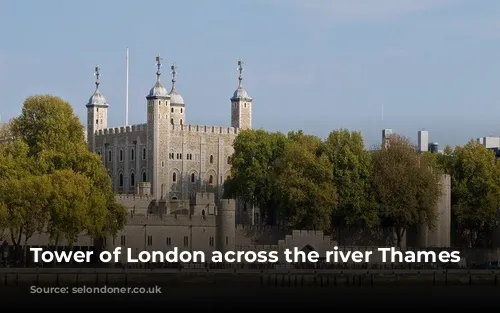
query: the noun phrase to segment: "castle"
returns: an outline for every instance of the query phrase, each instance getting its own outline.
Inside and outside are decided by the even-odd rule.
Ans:
[[[243,87],[242,82],[243,61],[239,60],[239,84],[231,99],[231,127],[189,125],[186,121],[186,105],[183,98],[177,90],[175,84],[176,65],[172,64],[172,85],[169,92],[161,82],[161,59],[158,55],[157,60],[156,82],[146,97],[147,109],[147,120],[145,124],[112,128],[107,128],[108,104],[99,87],[99,68],[96,66],[96,90],[87,103],[87,138],[89,149],[102,157],[103,164],[108,170],[112,178],[114,191],[119,194],[134,194],[144,183],[148,183],[151,195],[157,199],[193,200],[197,192],[215,193],[217,200],[221,199],[223,183],[230,174],[230,158],[233,153],[232,144],[239,130],[251,129],[252,117],[252,99]]]
[[[186,121],[186,105],[175,84],[176,66],[172,65],[172,85],[169,92],[161,82],[161,57],[156,58],[157,65],[156,81],[146,97],[147,113],[147,123],[107,129],[108,103],[99,88],[99,67],[95,67],[96,87],[87,104],[87,140],[89,149],[101,156],[103,164],[110,174],[117,200],[127,208],[128,219],[124,229],[114,236],[108,236],[104,241],[98,243],[84,233],[72,245],[81,249],[88,249],[95,246],[111,251],[116,247],[129,248],[137,255],[140,251],[169,250],[174,249],[203,252],[238,250],[253,251],[294,249],[316,250],[321,256],[336,245],[345,246],[344,249],[371,249],[375,247],[395,245],[390,238],[394,238],[394,233],[384,229],[367,234],[365,230],[353,229],[343,230],[329,236],[320,231],[290,230],[276,226],[254,225],[253,220],[258,221],[258,209],[247,212],[232,199],[222,199],[224,181],[230,174],[233,143],[240,130],[252,129],[252,99],[242,86],[243,61],[238,61],[239,79],[238,86],[231,98],[231,127],[188,125]],[[451,194],[450,177],[445,174],[441,180],[443,194],[437,208],[438,214],[437,227],[433,230],[423,226],[408,232],[403,244],[415,247],[450,247]],[[30,238],[29,246],[45,246],[50,243],[46,235],[40,234]]]

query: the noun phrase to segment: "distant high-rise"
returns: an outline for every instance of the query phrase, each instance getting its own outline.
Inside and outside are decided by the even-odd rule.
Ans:
[[[419,132],[418,130],[418,151],[422,153],[422,152],[426,152],[429,151],[429,135],[428,131],[424,130],[420,130]]]
[[[439,143],[437,142],[432,142],[428,144],[428,151],[432,153],[438,153],[439,151]]]
[[[386,141],[393,133],[392,129],[383,129],[382,132],[382,142],[384,146],[386,145]]]

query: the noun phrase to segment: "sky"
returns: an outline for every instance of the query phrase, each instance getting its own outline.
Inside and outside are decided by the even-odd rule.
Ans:
[[[3,121],[19,115],[25,98],[37,94],[54,94],[70,102],[83,124],[86,120],[86,104],[94,89],[94,65],[99,64],[101,71],[101,90],[109,104],[108,127],[125,125],[126,48],[130,48],[129,71],[129,124],[145,123],[146,117],[146,96],[155,81],[155,57],[159,52],[163,59],[162,82],[170,87],[169,65],[177,63],[177,89],[186,101],[186,124],[230,126],[230,99],[238,83],[237,60],[244,59],[244,86],[253,98],[253,127],[285,132],[296,129],[325,138],[332,130],[343,128],[362,131],[367,147],[381,142],[381,129],[386,128],[415,140],[419,129],[428,129],[431,141],[439,142],[440,146],[464,144],[472,138],[500,135],[500,1],[492,0],[229,0],[188,0],[178,1],[156,0],[129,1],[1,0],[0,17],[0,112]]]

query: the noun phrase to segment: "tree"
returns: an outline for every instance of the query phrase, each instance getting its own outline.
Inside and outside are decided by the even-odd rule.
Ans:
[[[481,234],[484,234],[491,230],[496,220],[495,216],[500,204],[500,164],[496,162],[494,152],[489,150],[479,143],[472,140],[463,147],[458,146],[451,152],[450,150],[447,156],[445,166],[446,171],[451,175],[452,182],[452,203],[453,213],[458,224],[459,230],[468,234],[470,246],[477,246],[481,244]]]
[[[432,165],[428,158],[419,155],[414,145],[407,139],[398,135],[391,135],[387,145],[383,146],[373,154],[373,184],[377,197],[380,217],[384,226],[388,226],[394,229],[398,246],[401,246],[403,235],[409,227],[419,224],[426,224],[432,228],[436,218],[436,207],[441,194],[441,190],[439,182],[439,173]]]
[[[74,113],[70,104],[57,97],[46,95],[27,97],[20,116],[12,121],[12,133],[16,140],[3,145],[0,150],[0,175],[6,178],[3,182],[5,189],[0,190],[0,202],[11,217],[29,217],[28,212],[36,212],[33,207],[41,211],[46,201],[50,202],[51,209],[43,211],[49,214],[44,226],[54,240],[63,237],[71,244],[78,233],[86,231],[96,239],[100,239],[107,233],[114,234],[123,227],[126,219],[126,209],[116,202],[111,186],[111,180],[98,156],[88,151],[84,136],[83,127]],[[15,229],[27,231],[27,224],[18,218],[8,218],[6,222],[13,229],[12,234],[19,234]],[[39,188],[41,197],[34,200],[32,188]],[[7,191],[15,186],[29,187],[17,192]],[[40,227],[30,226],[30,231]]]
[[[279,200],[276,196],[277,188],[277,177],[275,171],[276,164],[283,154],[288,140],[282,133],[272,133],[261,130],[244,130],[239,133],[234,142],[234,152],[231,158],[231,177],[225,184],[224,188],[226,197],[234,197],[240,199],[246,203],[252,205],[258,205],[263,215],[267,217],[267,224],[274,225],[281,206]]]
[[[378,220],[377,209],[371,183],[371,156],[365,148],[362,136],[360,132],[351,132],[346,129],[342,129],[331,132],[324,144],[325,151],[332,165],[333,178],[338,194],[338,204],[333,216],[333,225],[340,227],[346,226],[349,227],[357,226],[364,227],[371,227],[378,224]]]
[[[333,180],[332,165],[326,154],[322,152],[322,143],[320,139],[313,136],[305,135],[301,132],[291,132],[288,136],[289,142],[284,152],[277,165],[278,189],[278,194],[291,221],[291,226],[298,229],[305,229],[322,230],[326,232],[331,232],[331,215],[336,205],[337,195]]]
[[[7,123],[1,123],[0,121],[0,140],[7,138],[11,136],[11,123],[10,121]]]

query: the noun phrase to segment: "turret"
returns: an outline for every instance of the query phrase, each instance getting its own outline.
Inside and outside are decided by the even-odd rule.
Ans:
[[[243,79],[242,75],[243,69],[243,62],[241,58],[238,62],[239,79],[238,88],[234,92],[231,101],[231,126],[236,128],[245,129],[252,129],[252,99],[244,88],[242,83]]]
[[[216,233],[217,243],[216,247],[218,251],[224,253],[228,251],[234,251],[235,247],[235,219],[236,203],[234,199],[222,199],[219,204],[217,212],[216,223]]]
[[[170,120],[170,124],[175,125],[182,125],[186,123],[185,114],[185,105],[183,97],[179,93],[176,88],[176,70],[177,68],[174,62],[171,67],[172,81],[172,85],[170,93],[169,92],[170,98],[170,102],[171,106],[170,111],[171,115]]]
[[[96,65],[94,74],[96,77],[95,86],[95,90],[93,94],[86,105],[87,109],[87,138],[88,146],[90,151],[95,152],[95,132],[107,128],[107,117],[108,105],[105,98],[99,89],[100,81],[99,82],[100,74],[100,69],[98,65]]]
[[[150,163],[148,177],[151,177],[151,190],[154,196],[158,199],[162,198],[165,194],[166,190],[166,185],[159,183],[160,178],[168,177],[168,170],[164,163],[165,159],[160,158],[167,145],[164,139],[169,136],[167,135],[170,118],[170,96],[167,90],[160,81],[161,71],[161,59],[159,54],[156,58],[157,71],[155,83],[146,97],[147,101],[147,143],[148,141],[147,155],[148,165]]]

